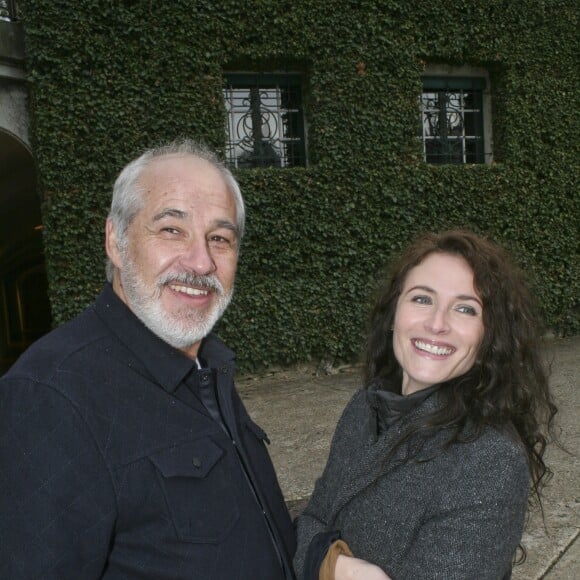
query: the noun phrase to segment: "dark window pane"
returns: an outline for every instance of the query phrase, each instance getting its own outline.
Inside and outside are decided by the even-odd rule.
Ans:
[[[471,139],[466,141],[466,163],[482,163],[484,160],[482,141],[481,139]]]
[[[464,143],[465,143],[463,139],[452,139],[447,142],[448,162],[453,163],[459,164],[464,163]]]
[[[473,136],[479,136],[482,134],[481,123],[481,114],[478,112],[466,112],[464,116],[465,122],[465,129],[466,135]]]
[[[426,157],[427,162],[432,163],[445,163],[444,156],[442,152],[442,145],[440,141],[436,140],[430,140],[425,143]]]
[[[302,127],[300,112],[290,112],[283,115],[283,120],[285,127],[285,132],[288,138],[301,138],[301,125]]]

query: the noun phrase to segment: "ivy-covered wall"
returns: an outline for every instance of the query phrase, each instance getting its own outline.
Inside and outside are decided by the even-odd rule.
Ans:
[[[202,139],[223,153],[225,140],[224,73],[233,70],[304,72],[309,164],[306,168],[241,170],[237,173],[248,207],[248,232],[242,247],[236,297],[220,327],[220,334],[237,350],[244,369],[324,357],[349,360],[360,352],[370,299],[384,263],[419,231],[468,226],[506,245],[530,274],[548,325],[560,333],[578,332],[578,134],[578,9],[576,0],[292,0],[174,0],[167,2],[104,0],[21,0],[31,94],[34,149],[44,196],[45,239],[52,306],[56,324],[68,320],[94,298],[104,282],[103,226],[114,178],[123,165],[146,147],[181,135]],[[437,166],[424,164],[416,134],[419,122],[418,97],[425,63],[487,67],[491,76],[495,157],[493,165]]]

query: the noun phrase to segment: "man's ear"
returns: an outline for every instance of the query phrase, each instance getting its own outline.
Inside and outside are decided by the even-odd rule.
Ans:
[[[117,233],[111,218],[107,218],[105,236],[105,247],[108,258],[109,258],[116,269],[121,269],[123,263]]]

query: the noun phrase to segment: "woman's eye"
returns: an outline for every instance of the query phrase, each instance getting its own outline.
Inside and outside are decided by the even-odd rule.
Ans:
[[[477,312],[475,308],[471,306],[465,305],[461,305],[456,308],[457,311],[461,313],[467,314],[473,316],[477,315]]]
[[[412,302],[420,304],[431,304],[431,299],[429,296],[419,295],[417,296],[412,297]]]

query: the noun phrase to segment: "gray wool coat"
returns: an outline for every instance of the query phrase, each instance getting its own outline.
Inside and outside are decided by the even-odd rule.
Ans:
[[[510,577],[512,560],[523,531],[530,481],[527,460],[521,448],[509,437],[489,427],[477,440],[467,443],[455,443],[443,451],[441,446],[446,434],[443,430],[424,445],[415,461],[405,462],[405,449],[400,448],[386,465],[384,460],[404,427],[411,419],[437,409],[438,397],[436,392],[377,436],[372,427],[371,411],[366,398],[366,391],[358,391],[345,409],[335,432],[328,461],[322,476],[317,482],[310,502],[298,521],[298,548],[294,562],[298,579],[304,578],[304,562],[310,542],[318,533],[339,530],[355,556],[377,564],[394,580],[468,580],[496,580]]]

